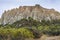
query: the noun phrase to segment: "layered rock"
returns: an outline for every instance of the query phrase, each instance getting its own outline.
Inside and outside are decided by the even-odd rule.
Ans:
[[[27,18],[28,20],[28,17],[32,17],[32,18],[41,22],[41,20],[47,20],[45,21],[50,20],[48,21],[55,20],[59,20],[60,18],[60,13],[54,10],[55,9],[50,9],[44,8],[39,5],[34,5],[36,6],[21,6],[18,8],[12,9],[4,12],[1,19],[2,20],[1,23],[3,24],[7,24],[7,23],[11,24],[17,21],[22,19],[23,18]]]

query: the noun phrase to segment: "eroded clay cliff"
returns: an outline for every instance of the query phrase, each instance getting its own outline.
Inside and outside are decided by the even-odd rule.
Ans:
[[[50,9],[44,8],[39,5],[34,5],[36,6],[21,6],[18,8],[12,9],[4,12],[1,19],[2,20],[1,23],[4,24],[8,24],[6,23],[12,24],[12,23],[17,21],[23,18],[27,18],[28,20],[28,17],[32,17],[32,18],[41,22],[41,20],[47,20],[45,21],[50,20],[48,21],[55,20],[59,20],[60,18],[60,13],[54,10],[55,9]]]

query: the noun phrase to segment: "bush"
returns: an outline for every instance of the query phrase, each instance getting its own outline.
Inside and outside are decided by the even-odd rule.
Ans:
[[[4,29],[6,28],[0,28],[0,38],[4,39],[5,37],[6,39],[7,40],[9,37],[14,40],[14,39],[18,39],[21,38],[19,39],[30,38],[34,38],[34,36],[32,32],[25,28],[21,28],[17,29],[16,28],[12,28],[6,29],[8,28]]]
[[[60,26],[48,26],[44,25],[46,26],[40,26],[39,25],[38,30],[44,34],[52,36],[51,35],[53,36],[60,35]]]

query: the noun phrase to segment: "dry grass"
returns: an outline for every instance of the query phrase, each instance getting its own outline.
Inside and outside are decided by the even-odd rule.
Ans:
[[[60,36],[53,36],[52,37],[48,37],[44,40],[60,40]]]
[[[47,37],[47,35],[43,35],[40,39],[41,40],[45,40]]]

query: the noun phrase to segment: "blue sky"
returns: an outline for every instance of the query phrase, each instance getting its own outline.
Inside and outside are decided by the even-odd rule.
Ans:
[[[49,8],[54,8],[56,10],[60,12],[60,0],[0,0],[0,18],[1,16],[4,11],[4,10],[8,10],[14,8],[25,5],[32,5],[39,4],[43,7],[47,8],[51,9]]]

